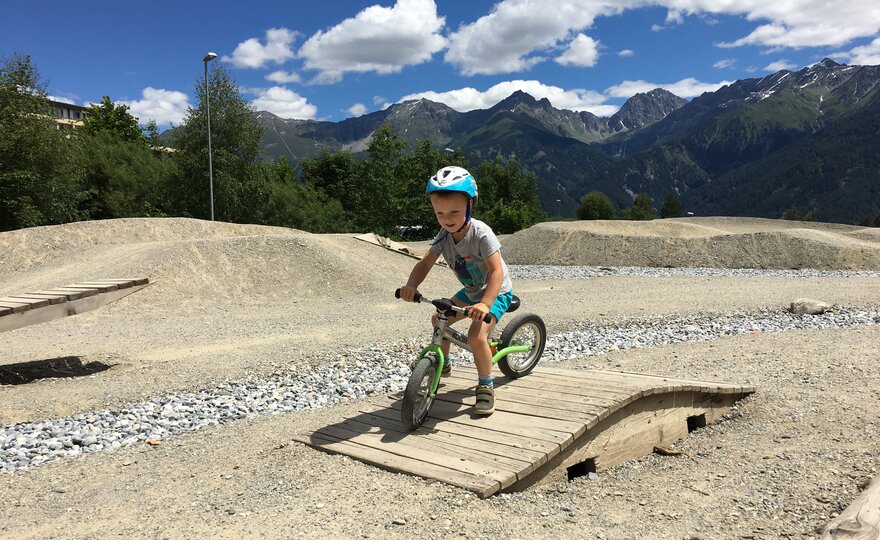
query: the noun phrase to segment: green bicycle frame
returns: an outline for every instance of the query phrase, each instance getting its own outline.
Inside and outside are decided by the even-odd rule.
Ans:
[[[438,360],[429,398],[435,396],[438,390],[445,358],[439,344],[432,342],[420,351],[416,364],[429,353],[433,352]],[[497,351],[492,358],[492,364],[494,365],[508,354],[531,351],[531,345],[512,345]],[[464,343],[454,335],[449,335],[445,337],[460,347],[472,352],[466,341]],[[489,340],[490,347],[497,347],[500,343],[495,340]]]

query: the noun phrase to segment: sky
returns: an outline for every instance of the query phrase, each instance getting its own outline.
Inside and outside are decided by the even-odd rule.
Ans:
[[[880,1],[876,0],[378,0],[261,0],[250,2],[188,0],[113,1],[5,0],[0,21],[0,57],[29,53],[52,99],[82,105],[100,102],[103,95],[128,106],[143,124],[152,118],[162,127],[181,124],[196,101],[195,86],[203,80],[206,52],[219,55],[209,65],[227,67],[243,96],[257,110],[267,110],[281,117],[335,122],[384,109],[392,104],[422,97],[445,104],[460,112],[491,107],[518,89],[551,101],[554,107],[610,116],[633,94],[661,87],[687,100],[740,79],[759,78],[782,69],[797,70],[829,57],[847,65],[880,65]]]

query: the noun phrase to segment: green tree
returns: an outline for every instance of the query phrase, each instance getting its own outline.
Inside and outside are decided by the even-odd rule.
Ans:
[[[783,213],[782,220],[801,220],[802,216],[799,210],[795,207],[791,207]]]
[[[115,132],[99,131],[93,135],[85,134],[78,139],[85,175],[84,185],[88,191],[88,198],[83,204],[90,218],[95,219],[165,215],[170,210],[166,195],[169,186],[175,177],[175,162],[167,156],[154,154],[144,141],[132,141],[120,139]]]
[[[68,139],[57,128],[50,109],[44,84],[29,55],[14,53],[9,57],[0,57],[0,231],[32,226],[63,223],[86,218],[79,205],[86,195],[81,185],[82,173],[81,164]]]
[[[476,175],[479,191],[477,208],[479,218],[487,222],[496,233],[507,234],[529,227],[545,219],[547,215],[541,210],[537,192],[537,181],[534,173],[526,172],[517,160],[511,159],[504,163],[498,157],[493,161],[484,161],[479,168],[480,174]]]
[[[226,69],[222,66],[212,68],[209,75],[215,219],[226,221],[260,223],[265,221],[265,214],[271,193],[271,187],[260,172],[256,162],[260,152],[260,143],[263,131],[257,123],[252,109],[241,96],[238,86]],[[206,97],[204,80],[198,80],[196,86],[197,106],[189,109],[183,124],[174,133],[174,157],[179,169],[179,177],[172,187],[173,199],[179,214],[202,218],[210,217]]]
[[[658,217],[653,206],[653,201],[650,196],[645,193],[639,193],[635,198],[632,207],[626,208],[621,210],[621,219],[632,220],[652,220]]]
[[[407,239],[423,238],[434,233],[437,227],[437,221],[425,192],[428,179],[440,169],[452,161],[445,151],[441,152],[432,146],[430,142],[426,140],[419,143],[411,153],[405,155],[399,160],[396,175],[403,187],[400,203],[400,217],[397,225],[406,227],[399,232],[400,236]]]
[[[604,193],[597,191],[593,191],[583,196],[577,209],[577,215],[578,219],[587,220],[606,220],[613,219],[615,215],[615,208],[612,202]]]
[[[348,226],[342,206],[339,201],[329,198],[326,194],[307,185],[302,185],[297,181],[295,171],[283,156],[275,163],[265,163],[261,165],[261,174],[265,175],[265,182],[271,186],[271,194],[267,211],[267,224],[289,227],[316,233],[335,233],[347,230]]]
[[[661,218],[670,218],[681,217],[683,209],[681,203],[674,194],[670,193],[667,197],[661,208],[660,215]]]
[[[114,105],[109,96],[103,96],[100,105],[92,104],[87,110],[87,114],[84,123],[84,131],[90,135],[95,135],[99,133],[110,133],[122,141],[146,143],[146,140],[136,118],[129,113],[129,106],[122,104]]]
[[[393,235],[405,203],[405,185],[397,176],[398,164],[407,145],[388,124],[383,124],[372,136],[367,149],[369,158],[364,164],[363,173],[357,177],[361,199],[354,214],[356,225],[372,230],[384,235]]]

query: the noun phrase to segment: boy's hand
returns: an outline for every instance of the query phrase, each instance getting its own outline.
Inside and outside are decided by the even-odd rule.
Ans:
[[[400,288],[400,298],[408,302],[413,302],[415,297],[417,293],[417,289],[415,287],[407,286],[406,285]]]
[[[482,322],[486,314],[489,313],[489,307],[481,302],[470,306],[467,314],[469,318],[473,319],[473,320]]]

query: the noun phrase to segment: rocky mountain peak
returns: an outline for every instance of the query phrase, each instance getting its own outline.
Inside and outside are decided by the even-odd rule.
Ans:
[[[657,88],[646,93],[638,93],[628,99],[621,108],[609,119],[608,124],[611,129],[616,132],[637,129],[658,121],[687,103],[687,101],[662,88]]]

